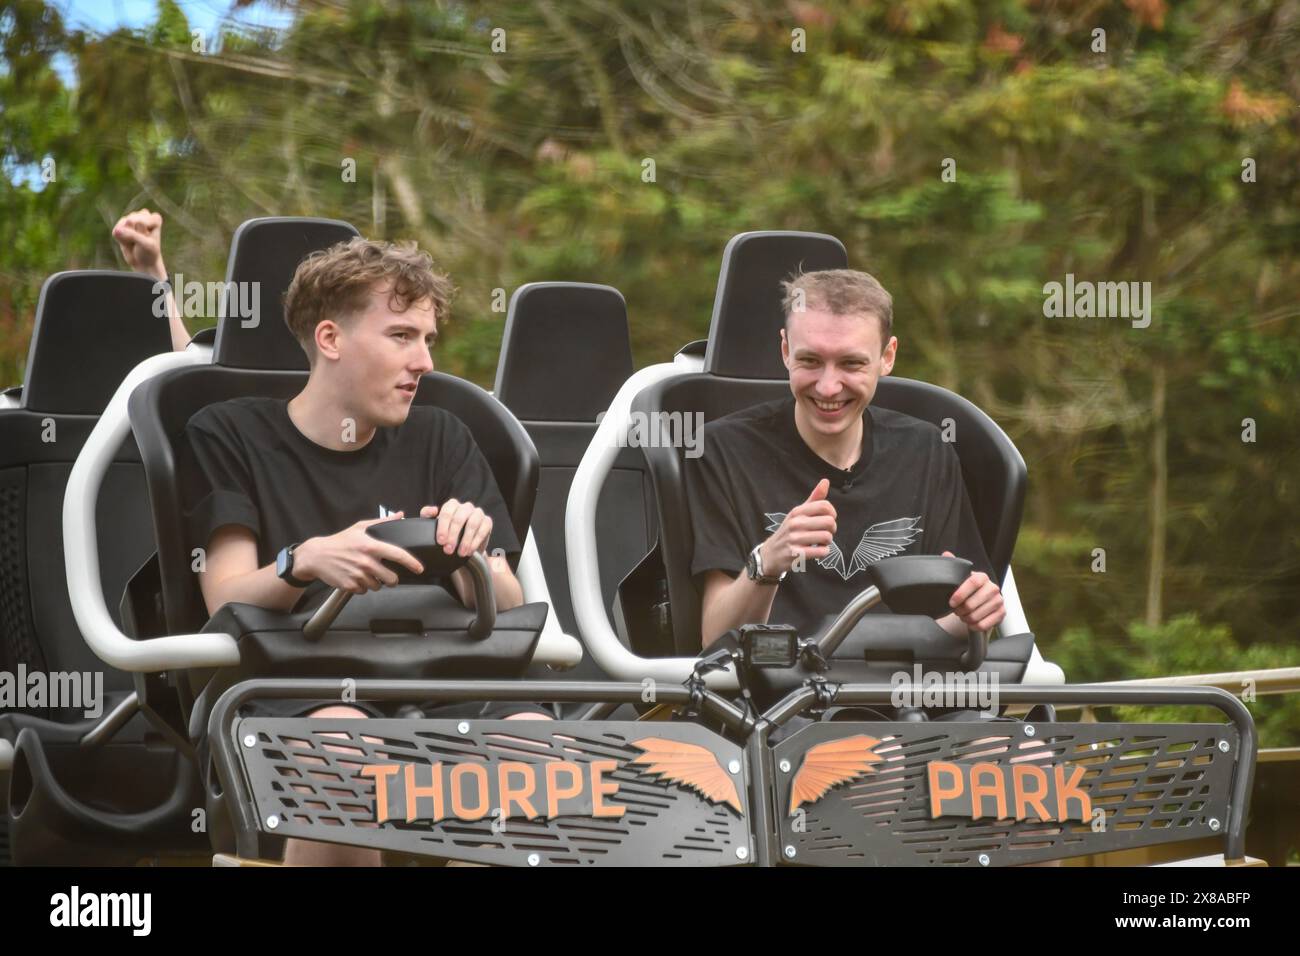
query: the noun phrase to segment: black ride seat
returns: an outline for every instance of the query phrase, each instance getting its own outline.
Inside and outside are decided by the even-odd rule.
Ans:
[[[143,383],[130,397],[131,424],[142,451],[152,499],[152,515],[159,557],[158,567],[164,629],[158,633],[185,633],[199,630],[208,620],[183,526],[188,459],[182,436],[189,418],[207,405],[243,396],[262,396],[289,399],[304,388],[308,373],[246,367],[235,364],[216,364],[172,369]],[[471,383],[433,371],[422,378],[413,403],[444,407],[465,422],[488,461],[520,538],[526,534],[537,481],[536,453],[519,423],[484,391]],[[301,349],[285,329],[286,343],[276,344],[283,358],[289,346]],[[228,362],[241,362],[241,350],[227,349]],[[266,363],[265,341],[257,345],[259,360]]]
[[[142,360],[172,348],[167,318],[155,315],[154,279],[145,275],[104,271],[71,271],[52,275],[43,285],[38,303],[19,407],[0,410],[0,670],[16,676],[20,671],[101,676],[105,714],[132,691],[132,676],[103,664],[89,649],[77,627],[68,597],[62,523],[64,491],[75,459],[121,381]],[[167,795],[176,780],[175,753],[140,746],[158,739],[142,718],[133,719],[107,744],[87,754],[79,741],[97,718],[85,718],[85,707],[29,707],[0,712],[0,738],[14,744],[24,727],[40,734],[50,768],[72,792],[124,813],[155,805]],[[110,598],[110,613],[121,623],[115,597],[122,594],[129,573],[152,551],[144,473],[133,441],[122,445],[104,477],[104,496],[96,512],[101,587]],[[72,851],[87,859],[70,835],[29,828],[14,832],[14,851],[20,861],[53,862]],[[18,794],[24,794],[23,764],[19,761]],[[111,765],[122,773],[103,773]]]
[[[597,431],[598,421],[633,370],[627,310],[623,296],[613,287],[574,282],[549,282],[524,285],[511,296],[493,394],[521,421],[537,448],[541,470],[533,528],[554,611],[564,632],[578,634],[569,587],[565,537],[565,509],[575,472]],[[649,549],[655,533],[652,491],[641,454],[631,449],[621,449],[602,490],[596,515],[600,538],[600,584],[606,610],[614,609],[619,583]],[[584,654],[583,661],[564,675],[577,679],[604,677],[590,654]]]
[[[779,360],[779,330],[783,323],[779,283],[801,265],[804,271],[847,267],[846,254],[838,239],[816,233],[754,232],[734,236],[725,250],[703,373],[677,376],[652,385],[637,396],[632,409],[650,414],[662,412],[702,412],[706,421],[789,394],[788,374]],[[972,403],[940,387],[912,380],[890,377],[881,379],[873,403],[940,425],[947,419],[955,421],[956,449],[984,545],[999,579],[1006,574],[1022,514],[1026,479],[1024,461],[1003,431]],[[685,495],[682,451],[652,446],[643,450],[657,495],[661,551],[671,602],[673,645],[658,648],[658,656],[697,655],[700,647],[701,600],[689,570],[694,542]],[[1003,680],[1018,680],[1032,649],[1032,634],[993,641],[985,668],[998,670]],[[852,655],[856,645],[850,639],[837,656]]]
[[[0,507],[3,511],[0,574],[0,667],[11,672],[19,662],[35,668],[62,671],[98,670],[102,666],[78,634],[68,600],[63,559],[62,500],[71,466],[119,383],[140,361],[171,348],[167,321],[153,316],[153,279],[139,274],[89,271],[57,273],[45,282],[38,305],[20,407],[0,411]],[[122,594],[125,571],[148,555],[149,535],[132,532],[146,515],[147,495],[137,450],[131,442],[123,447],[105,482],[111,506],[99,510],[102,579],[107,595]],[[109,679],[115,691],[130,691],[130,677],[117,671]]]

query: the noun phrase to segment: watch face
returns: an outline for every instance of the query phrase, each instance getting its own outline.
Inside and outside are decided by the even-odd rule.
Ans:
[[[746,571],[748,576],[751,580],[755,580],[759,577],[759,573],[757,563],[757,551],[755,550],[749,553],[746,560]]]
[[[283,577],[289,568],[290,557],[289,548],[284,548],[277,554],[276,566],[277,576]]]

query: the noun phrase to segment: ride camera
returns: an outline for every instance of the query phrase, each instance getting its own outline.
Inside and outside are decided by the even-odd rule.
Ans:
[[[798,662],[800,650],[797,629],[790,625],[748,624],[740,627],[739,642],[743,665],[748,668],[791,668]]]
[[[701,665],[713,664],[706,669],[717,669],[727,660],[735,661],[741,696],[747,706],[753,713],[752,672],[757,669],[792,669],[799,662],[802,651],[796,627],[789,625],[747,624],[724,635],[717,643],[723,647],[702,659]],[[697,666],[696,677],[704,672]]]

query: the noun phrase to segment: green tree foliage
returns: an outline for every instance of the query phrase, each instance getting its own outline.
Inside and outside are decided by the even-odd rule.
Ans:
[[[1224,625],[1204,625],[1195,613],[1181,614],[1157,627],[1134,622],[1124,634],[1098,634],[1088,627],[1067,628],[1053,647],[1053,660],[1065,668],[1071,682],[1082,683],[1114,679],[1118,674],[1129,680],[1177,674],[1204,674],[1274,668],[1285,662],[1295,663],[1295,645],[1260,641],[1243,647]],[[1246,680],[1227,689],[1242,697],[1255,720],[1261,739],[1270,746],[1296,746],[1300,741],[1300,695],[1260,695],[1258,685]],[[1222,721],[1222,713],[1210,708],[1124,706],[1112,708],[1118,718],[1128,720],[1183,721],[1195,720]]]

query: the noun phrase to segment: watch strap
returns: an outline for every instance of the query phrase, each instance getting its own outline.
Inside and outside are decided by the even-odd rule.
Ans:
[[[766,575],[762,568],[761,543],[751,551],[747,565],[747,572],[750,579],[760,584],[778,584],[783,580],[785,575],[775,576]]]
[[[284,570],[277,575],[287,583],[294,587],[305,588],[309,586],[312,582],[302,580],[293,575],[294,558],[294,554],[300,543],[290,544],[280,552],[285,555],[286,559]]]

